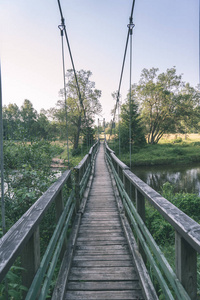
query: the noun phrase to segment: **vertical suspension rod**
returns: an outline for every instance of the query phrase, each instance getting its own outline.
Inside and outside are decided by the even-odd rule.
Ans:
[[[64,20],[63,18],[62,23],[60,26],[57,27],[60,29],[61,34],[61,38],[62,54],[62,59],[63,75],[64,92],[65,109],[66,126],[67,143],[67,148],[68,164],[68,169],[70,165],[69,154],[69,145],[68,128],[68,121],[67,108],[67,104],[66,87],[65,70],[65,61],[64,50],[63,35],[63,31],[65,27]]]
[[[68,37],[66,29],[66,28],[65,26],[64,31],[66,40],[68,47],[70,57],[72,65],[73,70],[76,83],[77,87],[79,100],[84,113],[85,121],[86,119],[86,115],[85,110],[82,99],[79,85],[76,72],[74,63],[71,50]],[[57,0],[58,2],[59,9],[61,17],[61,22],[64,23],[64,19],[61,6],[60,1],[61,0]]]
[[[130,17],[130,22],[128,26],[130,35],[130,79],[129,96],[129,113],[130,117],[129,124],[129,147],[130,165],[130,169],[131,167],[132,145],[132,113],[131,108],[132,110],[131,99],[131,94],[132,76],[132,38],[133,30],[134,26],[132,17]]]
[[[200,0],[199,1],[199,91],[200,89]]]
[[[4,164],[3,147],[3,122],[2,105],[2,92],[1,75],[1,63],[0,66],[0,147],[1,165],[1,206],[2,224],[2,230],[4,235],[6,232],[5,215],[5,207],[4,190]]]
[[[112,135],[112,131],[113,125],[115,121],[115,117],[118,103],[120,95],[121,86],[123,75],[125,62],[126,58],[127,50],[129,39],[129,37],[131,33],[132,29],[130,27],[129,29],[129,24],[128,27],[128,31],[127,35],[125,48],[123,60],[122,67],[121,71],[119,84],[117,96],[116,103],[114,111],[114,114],[113,119],[111,123],[111,129],[110,136]],[[135,4],[135,0],[133,0],[132,4],[131,13],[129,20],[132,20],[133,18],[133,13]]]

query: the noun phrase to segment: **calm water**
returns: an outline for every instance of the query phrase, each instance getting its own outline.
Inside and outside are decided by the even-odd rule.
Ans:
[[[196,193],[200,196],[200,164],[190,164],[192,165],[172,166],[163,166],[141,167],[135,167],[131,170],[140,178],[154,189],[159,192],[161,191],[161,187],[165,182],[169,182],[174,185],[176,192],[182,191],[190,193]]]

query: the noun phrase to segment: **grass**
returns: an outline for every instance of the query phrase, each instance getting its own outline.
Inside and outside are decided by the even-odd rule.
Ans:
[[[162,138],[158,144],[152,145],[147,144],[146,146],[140,149],[132,149],[132,166],[151,165],[155,165],[178,164],[187,164],[193,162],[200,162],[200,134],[191,134],[187,135],[187,139],[182,135],[166,135]],[[126,164],[129,165],[129,153],[122,153],[119,158]],[[118,150],[116,148],[116,156]],[[112,148],[112,145],[109,146]]]

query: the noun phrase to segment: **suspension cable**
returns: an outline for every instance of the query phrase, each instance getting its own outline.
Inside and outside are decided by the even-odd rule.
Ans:
[[[115,121],[115,118],[118,104],[119,100],[120,94],[121,85],[123,76],[124,68],[126,57],[128,45],[129,40],[129,36],[132,35],[132,30],[133,29],[129,28],[129,24],[128,26],[128,31],[126,41],[124,54],[123,59],[121,72],[120,77],[119,85],[118,89],[116,102],[114,110],[114,114],[113,119],[111,123],[111,129],[110,136],[112,135],[112,131],[113,125]],[[135,5],[135,0],[133,0],[131,11],[130,19],[129,17],[130,22],[132,22],[133,18],[133,13]]]
[[[3,123],[2,106],[2,93],[1,76],[1,63],[0,66],[0,154],[1,160],[0,158],[1,164],[1,206],[2,224],[2,230],[4,235],[6,232],[5,215],[5,208],[4,191],[4,164],[3,147]]]
[[[132,128],[131,130],[132,124],[132,119],[131,102],[131,93],[132,75],[132,33],[134,26],[132,18],[130,16],[130,22],[128,26],[130,34],[130,79],[129,96],[129,114],[130,118],[129,123],[129,147],[130,165],[130,169],[131,167],[131,163],[132,145]]]
[[[64,19],[62,19],[62,24],[57,27],[60,29],[61,37],[62,56],[63,75],[64,92],[65,109],[66,126],[67,143],[67,148],[68,164],[68,169],[70,165],[69,154],[69,146],[68,129],[68,120],[67,107],[67,103],[66,88],[65,71],[65,61],[64,50],[63,35],[64,27],[65,29]]]
[[[71,50],[68,37],[66,29],[66,25],[63,30],[64,30],[64,32],[68,48],[70,56],[71,61],[74,74],[75,79],[78,92],[78,95],[80,103],[84,113],[85,121],[86,119],[86,115],[85,110],[82,99],[81,95],[80,88],[78,81],[77,75],[74,63]],[[65,23],[62,10],[60,2],[60,0],[57,0],[58,2],[59,9],[61,17],[61,23],[63,24]]]

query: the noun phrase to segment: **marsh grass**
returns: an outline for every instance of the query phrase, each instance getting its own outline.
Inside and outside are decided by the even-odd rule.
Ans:
[[[141,148],[140,149],[136,148],[132,148],[132,166],[151,165],[157,165],[180,164],[187,164],[193,162],[200,162],[200,135],[196,134],[191,134],[193,135],[188,135],[186,140],[181,136],[170,135],[168,136],[164,136],[158,144],[152,145],[148,144]],[[119,158],[126,164],[129,165],[129,153],[122,153]],[[118,155],[118,149],[116,146],[115,149],[116,155]],[[113,149],[112,144],[108,145]]]

